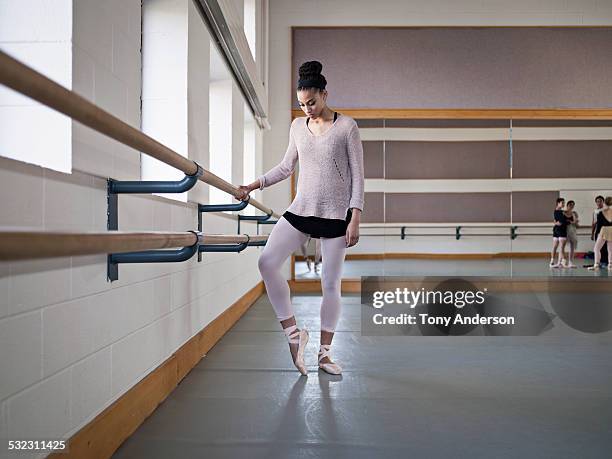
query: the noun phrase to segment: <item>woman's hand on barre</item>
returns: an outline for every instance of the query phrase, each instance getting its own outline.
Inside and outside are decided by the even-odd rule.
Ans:
[[[246,200],[248,197],[250,192],[256,189],[260,188],[260,183],[259,179],[255,180],[255,181],[248,185],[241,185],[237,188],[241,194],[235,199],[238,199],[242,201]]]
[[[245,201],[249,197],[249,193],[253,190],[247,185],[240,185],[238,188],[240,195],[235,198],[241,201]]]

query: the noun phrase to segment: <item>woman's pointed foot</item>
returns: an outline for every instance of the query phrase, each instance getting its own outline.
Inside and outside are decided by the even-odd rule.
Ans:
[[[293,361],[295,366],[302,375],[306,375],[307,371],[304,360],[304,351],[309,339],[309,335],[306,329],[299,330],[296,325],[293,325],[283,329],[287,337],[289,343]]]

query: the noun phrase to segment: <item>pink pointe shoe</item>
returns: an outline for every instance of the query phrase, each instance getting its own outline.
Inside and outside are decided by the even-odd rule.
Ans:
[[[330,353],[331,345],[325,345],[321,344],[318,356],[319,368],[330,374],[337,375],[342,374],[342,368],[338,364],[334,363],[321,363],[321,360],[328,356],[331,359]]]
[[[306,375],[307,371],[306,367],[304,363],[304,351],[309,339],[309,333],[304,329],[297,331],[297,325],[293,325],[283,329],[283,330],[290,344],[298,344],[297,355],[294,364],[299,371],[302,375]]]

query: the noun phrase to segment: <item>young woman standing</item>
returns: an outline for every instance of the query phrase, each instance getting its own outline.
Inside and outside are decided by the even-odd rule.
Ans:
[[[567,238],[567,226],[569,221],[564,212],[565,200],[559,197],[556,201],[556,206],[553,215],[554,222],[553,233],[553,246],[551,252],[551,258],[549,266],[552,268],[557,268],[561,266],[565,267],[566,266],[564,255]],[[557,248],[559,248],[559,260],[555,263],[555,259]]]
[[[605,197],[605,207],[597,215],[597,219],[598,235],[594,249],[595,260],[593,266],[588,268],[590,270],[599,270],[601,261],[601,250],[604,245],[607,245],[609,257],[612,252],[612,196]],[[608,266],[608,271],[612,273],[612,264],[609,259]]]
[[[273,228],[258,263],[270,301],[287,337],[294,364],[302,374],[307,374],[303,353],[308,340],[308,331],[298,328],[291,303],[289,286],[279,271],[284,262],[309,237],[321,239],[322,264],[321,342],[318,355],[319,367],[328,373],[341,374],[342,368],[330,359],[331,342],[341,313],[341,277],[346,248],[358,243],[360,217],[364,202],[364,173],[362,145],[357,124],[351,117],[332,111],[327,105],[326,78],[321,74],[322,66],[318,61],[309,61],[300,66],[297,88],[297,100],[306,117],[293,119],[289,134],[289,144],[282,161],[251,184],[240,186],[243,201],[253,189],[268,187],[289,177],[299,160],[299,174],[295,199]]]
[[[577,230],[579,227],[579,216],[575,210],[575,201],[569,200],[567,203],[566,208],[565,215],[568,220],[567,233],[567,242],[569,245],[569,261],[567,265],[568,268],[576,268],[576,265],[574,263],[574,258],[577,248],[578,243]]]

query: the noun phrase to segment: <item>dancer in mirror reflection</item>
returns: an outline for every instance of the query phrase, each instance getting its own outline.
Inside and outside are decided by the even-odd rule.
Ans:
[[[305,260],[307,266],[308,272],[312,271],[313,264],[308,254],[308,248],[311,237],[309,234],[308,237],[304,243],[300,247],[302,255]],[[314,269],[315,274],[318,274],[320,267],[321,258],[320,247],[320,238],[315,238]]]
[[[322,299],[320,314],[321,324],[321,337],[318,355],[319,368],[331,374],[341,374],[342,368],[330,358],[331,344],[341,311],[341,278],[346,249],[359,241],[359,225],[364,202],[364,176],[363,153],[358,126],[353,118],[333,111],[326,104],[328,93],[320,61],[310,61],[300,65],[296,99],[306,116],[294,119],[289,130],[289,144],[282,161],[251,184],[239,186],[242,193],[241,200],[245,200],[253,189],[268,187],[289,177],[299,160],[299,174],[295,199],[275,225],[261,254],[258,264],[271,303],[287,337],[294,364],[303,375],[307,374],[303,353],[309,337],[307,330],[298,328],[291,302],[289,287],[280,270],[286,259],[310,237],[321,239],[322,273],[321,277]]]

